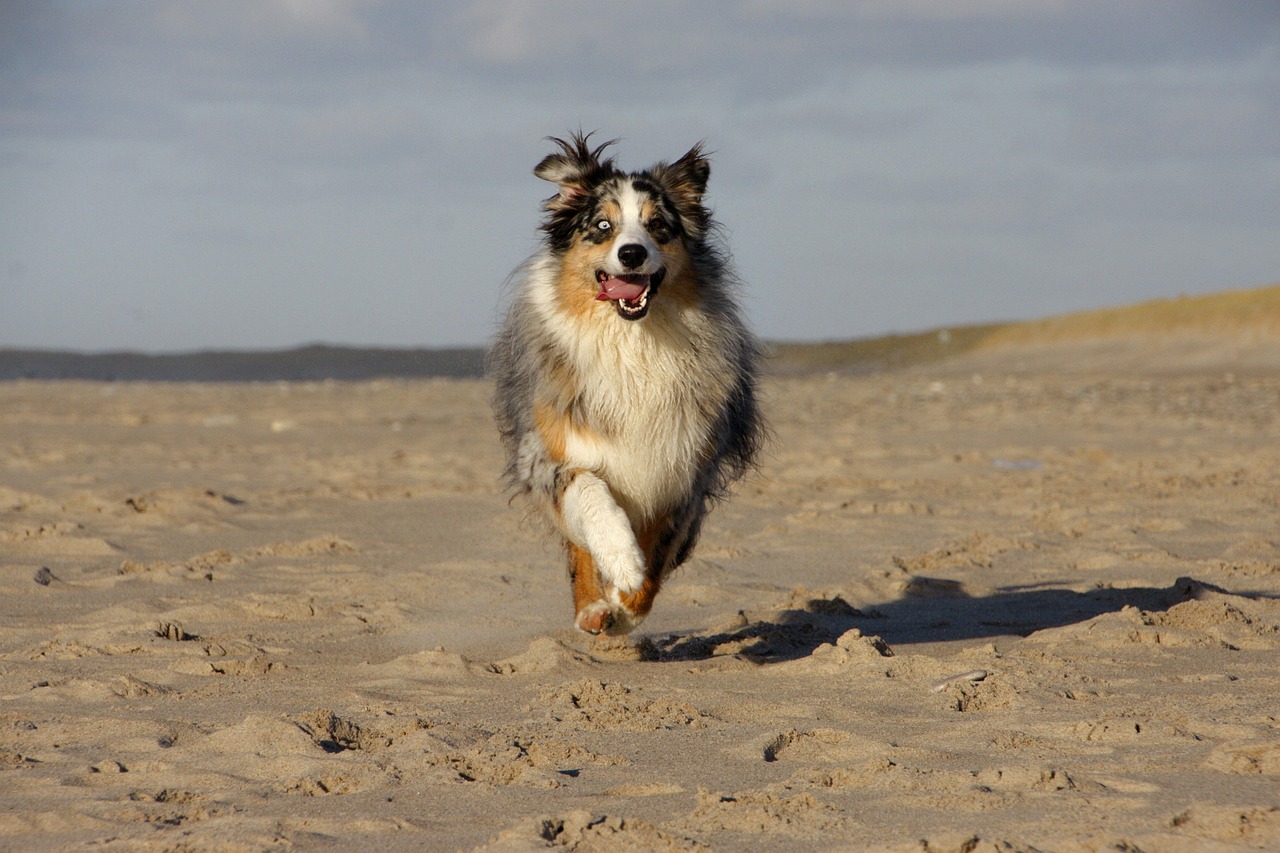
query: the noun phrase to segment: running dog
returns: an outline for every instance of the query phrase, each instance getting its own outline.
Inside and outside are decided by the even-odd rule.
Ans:
[[[589,134],[549,140],[559,149],[538,163],[533,174],[559,187],[544,203],[543,247],[513,274],[514,298],[487,360],[495,383],[494,412],[507,455],[506,480],[516,494],[524,494],[554,523],[567,552],[578,629],[590,633],[627,634],[647,615],[664,579],[690,556],[711,505],[726,494],[728,486],[752,468],[765,431],[756,400],[760,346],[740,317],[735,280],[717,243],[717,228],[702,200],[711,168],[699,144],[673,163],[659,163],[642,172],[621,172],[602,152],[615,141],[591,147]]]

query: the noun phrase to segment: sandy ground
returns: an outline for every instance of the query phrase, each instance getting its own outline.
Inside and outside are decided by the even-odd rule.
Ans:
[[[990,354],[987,359],[892,375],[773,379],[765,390],[776,439],[762,472],[713,515],[697,555],[667,588],[633,644],[603,644],[573,632],[562,559],[498,492],[500,456],[481,381],[211,385],[204,384],[0,383],[0,850],[371,850],[1193,850],[1280,849],[1280,368],[1234,372],[1221,359],[1143,373],[1088,364],[1065,374]]]

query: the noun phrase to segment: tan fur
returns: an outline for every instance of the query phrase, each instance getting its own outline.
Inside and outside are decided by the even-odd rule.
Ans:
[[[536,406],[534,414],[534,423],[542,438],[548,456],[557,463],[564,463],[565,457],[566,433],[569,427],[565,413],[557,409],[549,403],[541,403]]]
[[[564,257],[557,282],[557,295],[564,310],[576,320],[582,320],[607,305],[596,300],[595,273],[607,248],[580,244],[575,246]]]

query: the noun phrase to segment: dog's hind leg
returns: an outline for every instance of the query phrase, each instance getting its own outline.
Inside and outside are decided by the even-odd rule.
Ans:
[[[611,630],[614,626],[613,609],[604,597],[604,590],[591,555],[587,550],[569,541],[567,547],[575,611],[575,627],[587,633],[596,634]]]
[[[665,578],[687,558],[698,537],[702,519],[701,502],[689,505],[695,509],[676,513],[651,524],[639,531],[638,541],[645,555],[647,567],[644,580],[638,588],[628,593],[611,590],[610,597],[617,607],[614,612],[615,632],[624,633],[634,628],[648,615]]]

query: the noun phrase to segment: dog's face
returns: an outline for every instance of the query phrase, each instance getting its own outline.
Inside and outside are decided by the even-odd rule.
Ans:
[[[536,176],[557,183],[560,191],[543,205],[550,215],[544,225],[552,251],[559,256],[570,299],[585,309],[591,301],[611,303],[619,317],[631,321],[645,318],[664,283],[687,279],[690,243],[702,239],[709,217],[701,202],[710,168],[697,146],[674,164],[659,164],[641,173],[624,173],[614,169],[612,160],[601,161],[599,154],[610,142],[591,150],[585,136],[575,136],[570,142],[556,140],[562,152],[548,156],[535,169]]]

